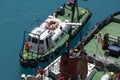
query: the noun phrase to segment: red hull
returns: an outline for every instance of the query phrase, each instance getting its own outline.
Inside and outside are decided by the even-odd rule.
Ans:
[[[70,78],[72,80],[76,80],[78,78],[78,74],[82,74],[80,73],[84,71],[84,75],[83,73],[80,77],[84,78],[80,80],[84,80],[87,74],[87,66],[86,62],[87,64],[85,57],[84,59],[76,58],[71,58],[65,55],[63,55],[61,56],[60,67],[60,71],[61,75],[60,73],[59,78],[60,76],[64,78],[64,80],[68,80]],[[83,60],[85,61],[82,61]]]

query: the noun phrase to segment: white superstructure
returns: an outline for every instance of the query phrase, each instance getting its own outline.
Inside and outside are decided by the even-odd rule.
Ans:
[[[79,23],[70,23],[69,20],[65,20],[64,22],[59,19],[54,17],[55,16],[48,16],[48,17],[40,26],[36,26],[29,34],[29,36],[28,41],[30,46],[29,51],[36,53],[40,53],[39,54],[43,53],[55,45],[57,42],[58,41],[63,38],[63,35],[68,33],[68,31],[70,28],[74,28],[74,26],[78,26],[83,24]]]

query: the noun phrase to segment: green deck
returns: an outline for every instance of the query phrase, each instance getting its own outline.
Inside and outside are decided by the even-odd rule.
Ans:
[[[120,19],[120,15],[116,15],[118,16],[114,16],[114,18]]]
[[[57,42],[55,46],[48,51],[43,54],[45,55],[39,55],[39,54],[26,51],[24,47],[22,54],[24,54],[22,55],[27,54],[27,56],[23,56],[24,59],[34,59],[46,56],[47,55],[52,52],[52,51],[58,49],[56,48],[60,47],[68,40],[69,36],[68,34],[64,34],[62,39]],[[68,20],[71,22],[71,16],[72,18],[71,12],[72,14],[71,10],[68,9],[71,9],[70,6],[65,6],[68,8],[65,8],[65,14],[62,16],[59,15],[56,17],[63,21]],[[83,22],[87,20],[84,20],[90,16],[90,12],[86,9],[78,7],[79,11],[79,14],[82,15],[82,16],[79,21],[79,22],[83,23]],[[77,22],[77,9],[75,8],[74,22]],[[77,30],[78,30],[80,26],[76,26],[72,31],[72,36],[76,31]],[[67,15],[70,14],[69,16]]]
[[[98,43],[98,40],[94,38],[90,41],[90,42],[86,44],[85,49],[88,54],[89,55],[93,56],[93,54],[95,54],[99,56],[102,56],[103,57],[105,52],[102,50],[102,47],[100,43]],[[107,25],[100,31],[102,34],[101,33],[102,37],[103,37],[106,32],[107,32],[111,33],[109,34],[116,37],[118,37],[119,34],[120,36],[120,23],[112,22]],[[97,80],[101,78],[102,75],[103,77],[104,72],[100,71],[102,72],[98,71],[97,71],[92,80]],[[117,62],[120,63],[120,57],[118,58],[108,57],[108,58]],[[120,15],[116,16],[114,17],[120,19]]]
[[[90,54],[87,55],[92,55],[96,53],[96,54],[100,54],[103,55],[104,51],[103,52],[102,47],[100,43],[97,43],[98,40],[94,38],[85,46],[85,48],[86,52]],[[110,33],[110,35],[118,37],[116,36],[120,35],[120,24],[113,22],[112,22],[109,24],[99,32],[102,32],[102,38],[103,36],[106,32],[108,32]],[[97,44],[98,46],[98,50],[96,50],[97,48]],[[94,50],[93,51],[93,49],[94,49]]]

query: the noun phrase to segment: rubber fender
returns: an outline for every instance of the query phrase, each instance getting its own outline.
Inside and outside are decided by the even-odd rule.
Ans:
[[[62,49],[59,47],[55,50],[54,54],[58,55],[60,50]]]
[[[30,59],[29,62],[29,67],[32,68],[36,68],[38,63],[35,59]]]
[[[22,67],[27,68],[28,68],[29,62],[27,60],[21,59],[20,58],[20,63]]]

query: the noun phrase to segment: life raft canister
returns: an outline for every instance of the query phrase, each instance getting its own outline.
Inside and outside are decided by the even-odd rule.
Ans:
[[[43,45],[39,45],[39,53],[43,53],[44,51],[44,46]]]
[[[29,42],[26,42],[25,45],[25,50],[28,50],[32,47]]]
[[[48,29],[51,30],[55,30],[58,26],[58,22],[54,20],[50,20],[50,22],[49,22],[44,26]]]

